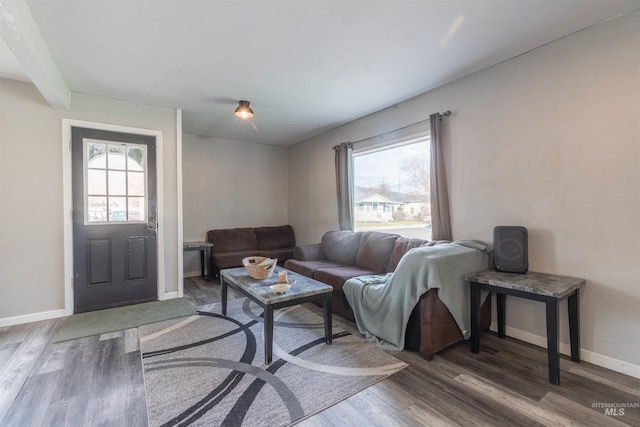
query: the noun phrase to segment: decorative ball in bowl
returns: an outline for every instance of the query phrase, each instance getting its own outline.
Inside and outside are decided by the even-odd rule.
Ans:
[[[287,283],[276,283],[278,284],[271,285],[270,288],[274,293],[284,293],[288,291],[291,285]]]
[[[273,259],[264,257],[256,256],[250,256],[252,257],[247,257],[242,260],[243,265],[251,277],[255,279],[262,280],[269,278],[275,269],[277,263],[277,259]]]

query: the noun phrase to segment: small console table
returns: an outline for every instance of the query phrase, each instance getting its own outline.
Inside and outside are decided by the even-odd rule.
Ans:
[[[206,280],[210,282],[213,278],[213,274],[211,266],[211,249],[214,245],[210,242],[199,241],[195,242],[183,242],[183,252],[192,251],[200,251],[201,274],[204,278],[205,274],[205,265],[206,267],[206,273],[207,271]]]
[[[490,270],[465,276],[470,283],[471,305],[471,352],[475,354],[479,353],[481,290],[496,292],[498,325],[498,337],[505,338],[505,300],[508,295],[544,302],[546,306],[546,320],[549,378],[549,383],[559,385],[558,318],[558,301],[567,298],[570,335],[571,355],[571,361],[580,362],[579,330],[578,289],[585,283],[585,279],[541,273],[531,272],[524,274],[505,273]]]

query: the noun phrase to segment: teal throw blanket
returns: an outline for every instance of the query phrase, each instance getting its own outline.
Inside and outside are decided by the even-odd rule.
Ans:
[[[461,240],[450,243],[412,249],[403,256],[394,273],[376,276],[359,276],[346,281],[343,288],[346,297],[354,312],[358,329],[368,340],[376,343],[383,348],[393,350],[402,350],[404,346],[405,333],[410,314],[422,295],[430,289],[439,288],[438,296],[449,310],[457,323],[465,339],[470,337],[470,320],[469,285],[464,279],[466,275],[488,269],[490,246],[482,241],[472,240]]]

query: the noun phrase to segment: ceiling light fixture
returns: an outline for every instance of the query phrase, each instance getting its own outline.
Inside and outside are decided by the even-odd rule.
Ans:
[[[254,116],[254,114],[253,110],[249,107],[250,103],[249,101],[244,100],[240,100],[239,105],[235,110],[234,114],[238,117],[244,120],[246,120]]]

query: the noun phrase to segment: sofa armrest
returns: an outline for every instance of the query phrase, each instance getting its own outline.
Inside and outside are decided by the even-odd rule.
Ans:
[[[297,246],[294,251],[294,256],[296,260],[303,261],[317,261],[321,260],[326,259],[326,257],[321,243],[314,243],[305,245]]]

